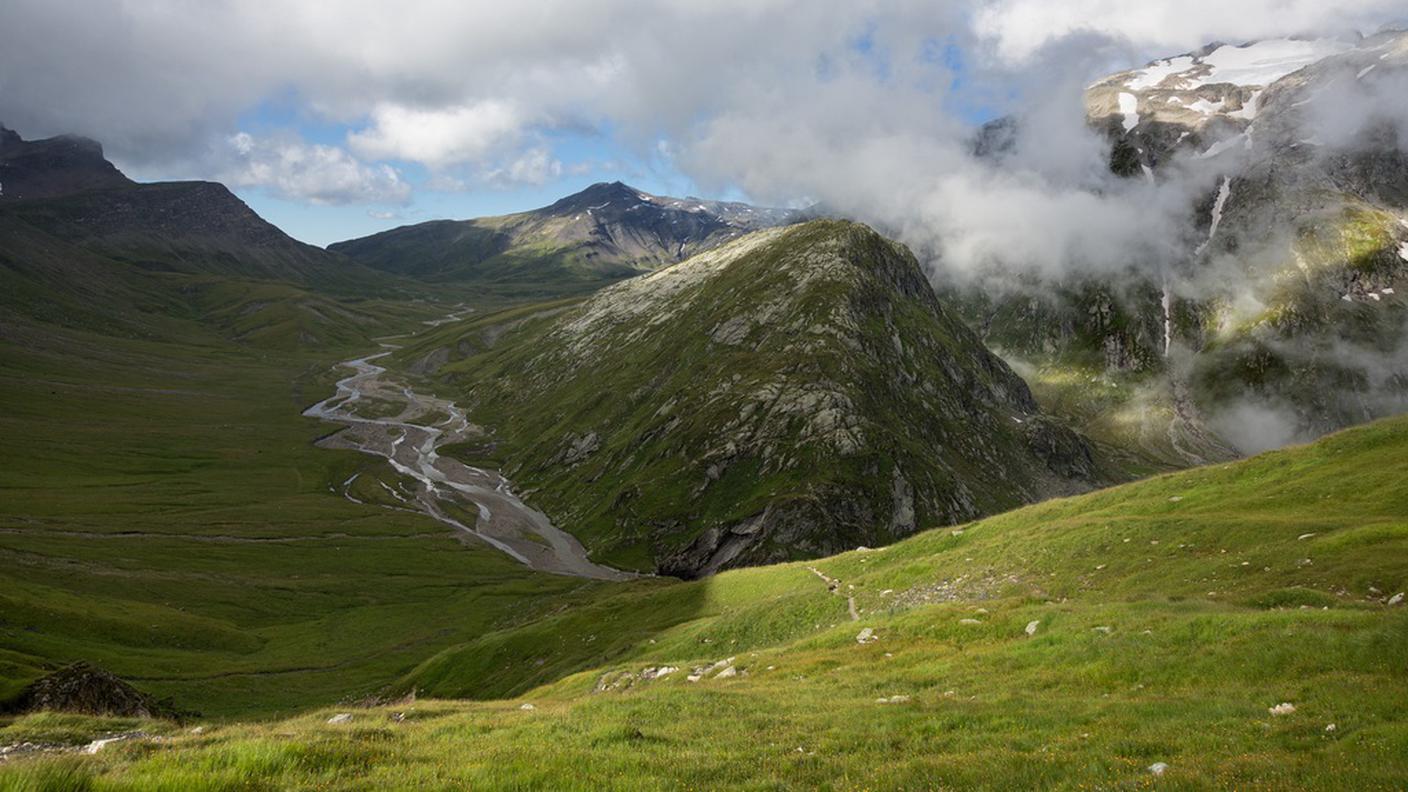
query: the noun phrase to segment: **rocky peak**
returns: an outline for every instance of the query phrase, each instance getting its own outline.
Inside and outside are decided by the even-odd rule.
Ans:
[[[0,127],[0,201],[8,202],[59,197],[86,191],[129,187],[134,184],[104,157],[102,146],[95,140],[75,135],[63,135],[41,140],[25,141],[14,131]]]
[[[0,155],[4,154],[7,148],[20,144],[23,142],[18,133],[0,124]]]
[[[652,197],[619,181],[595,183],[576,193],[560,199],[541,211],[546,213],[563,214],[593,210],[612,209],[621,210],[647,200]]]
[[[1092,84],[1085,93],[1086,113],[1092,124],[1106,131],[1119,147],[1129,149],[1125,158],[1153,168],[1177,151],[1188,151],[1198,158],[1215,157],[1245,141],[1250,148],[1253,130],[1263,139],[1269,116],[1283,116],[1307,104],[1309,94],[1331,89],[1330,83],[1343,78],[1358,82],[1380,72],[1401,66],[1408,39],[1402,31],[1388,31],[1366,38],[1303,37],[1255,41],[1239,45],[1215,43],[1197,51],[1154,61],[1141,68],[1115,73]],[[1138,166],[1121,170],[1138,173]]]

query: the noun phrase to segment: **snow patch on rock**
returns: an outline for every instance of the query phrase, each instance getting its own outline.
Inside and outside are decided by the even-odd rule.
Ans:
[[[1121,92],[1118,96],[1119,111],[1124,116],[1123,127],[1127,133],[1133,130],[1138,124],[1140,119],[1138,111],[1138,99],[1134,94]]]

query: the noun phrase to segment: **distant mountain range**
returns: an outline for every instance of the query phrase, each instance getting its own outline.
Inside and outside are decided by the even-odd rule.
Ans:
[[[540,209],[496,217],[425,222],[331,245],[328,249],[378,270],[432,281],[493,284],[512,293],[544,295],[588,291],[610,282],[675,263],[756,229],[792,223],[802,215],[793,210],[758,208],[746,204],[653,196],[619,182],[598,183]]]

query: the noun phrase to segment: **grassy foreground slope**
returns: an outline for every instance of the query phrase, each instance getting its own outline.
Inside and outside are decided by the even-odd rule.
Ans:
[[[636,586],[441,654],[402,682],[435,695],[464,695],[487,680],[522,679],[521,699],[487,702],[417,701],[350,712],[351,720],[329,725],[327,709],[278,723],[212,725],[197,734],[171,724],[149,724],[172,739],[111,745],[95,756],[15,762],[0,771],[0,785],[107,789],[481,787],[557,788],[1083,788],[1398,789],[1408,778],[1408,664],[1408,607],[1390,603],[1408,581],[1408,419],[1392,419],[1299,447],[1022,509],[957,528],[929,532],[885,549],[854,551],[820,561],[730,572],[702,581],[650,587]],[[73,726],[51,716],[35,716],[7,727],[4,740]],[[527,684],[556,677],[571,656],[591,669],[529,690]]]

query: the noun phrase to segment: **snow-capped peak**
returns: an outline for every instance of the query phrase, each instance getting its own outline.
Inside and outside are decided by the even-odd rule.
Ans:
[[[1289,74],[1323,59],[1352,49],[1354,45],[1338,39],[1267,39],[1239,46],[1219,45],[1204,54],[1190,54],[1153,62],[1144,68],[1129,73],[1123,83],[1125,88],[1136,91],[1163,88],[1175,90],[1191,90],[1210,84],[1230,84],[1245,87],[1264,87]]]

